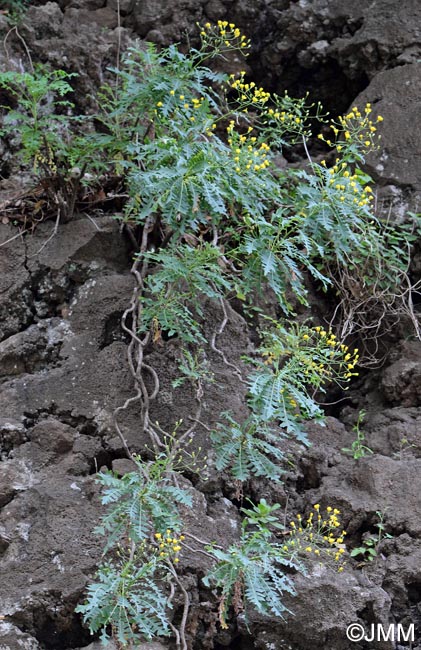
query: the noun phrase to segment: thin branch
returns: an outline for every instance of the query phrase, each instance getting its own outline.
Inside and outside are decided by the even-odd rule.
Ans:
[[[83,213],[83,215],[87,217],[92,223],[96,229],[97,231],[102,232],[102,230],[97,224],[93,218],[88,214],[87,213]]]
[[[56,221],[51,234],[50,235],[46,240],[38,251],[32,255],[28,256],[28,259],[31,258],[38,256],[41,252],[47,245],[57,234],[61,215],[60,208],[58,208],[57,213]]]
[[[183,548],[187,548],[190,552],[201,554],[213,560],[214,561],[215,559],[216,558],[207,552],[201,549],[195,549],[190,546],[184,542],[182,542],[182,544]]]
[[[174,579],[183,595],[184,601],[182,618],[178,629],[180,637],[180,641],[181,643],[177,645],[183,650],[188,650],[185,634],[185,630],[190,606],[190,600],[189,595],[181,581],[171,561],[169,559],[168,562],[169,566]]]
[[[222,323],[217,331],[213,332],[210,343],[211,349],[219,355],[221,356],[225,365],[234,369],[236,375],[243,384],[247,384],[247,382],[243,379],[241,371],[236,365],[228,361],[223,351],[216,347],[216,338],[222,334],[228,322],[228,317],[225,305],[224,299],[221,297],[220,302],[224,316]]]
[[[188,532],[185,532],[183,536],[188,537],[194,540],[203,546],[208,546],[210,545],[209,542],[202,540],[194,535]],[[219,550],[223,550],[224,549],[220,546],[215,544],[212,544],[213,547],[219,549]]]
[[[30,231],[30,229],[26,229],[24,230],[19,232],[15,235],[7,240],[1,243],[0,244],[0,248],[4,246],[13,241],[19,237],[22,236]]]
[[[17,26],[14,26],[8,31],[3,40],[3,44],[8,60],[10,60],[9,53],[8,55],[7,47],[6,43],[9,36],[13,31],[21,42],[24,48],[26,54],[28,58],[30,67],[32,74],[34,74],[34,68],[32,58],[29,51],[28,47],[25,41],[19,32]]]

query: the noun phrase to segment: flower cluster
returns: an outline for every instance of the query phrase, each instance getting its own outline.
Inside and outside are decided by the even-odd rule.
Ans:
[[[311,329],[319,340],[320,354],[332,360],[335,360],[338,366],[336,370],[337,378],[343,377],[344,379],[349,381],[352,376],[358,376],[358,373],[352,372],[357,364],[359,359],[359,351],[355,347],[351,352],[347,345],[338,341],[335,334],[330,330],[326,331],[323,327],[318,326]],[[319,367],[323,372],[324,366],[322,362]],[[332,373],[331,369],[326,374]]]
[[[219,20],[215,26],[208,22],[201,28],[200,35],[204,46],[209,44],[218,49],[223,48],[247,50],[250,46],[250,41],[233,22]],[[199,28],[201,26],[197,24]]]
[[[249,127],[246,135],[238,133],[234,127],[234,120],[231,120],[227,128],[228,140],[227,140],[232,152],[233,160],[236,165],[235,170],[238,173],[250,170],[257,172],[265,169],[271,165],[270,161],[268,157],[270,154],[270,146],[265,142],[259,142],[256,136],[251,135],[253,128]]]
[[[230,74],[230,88],[238,91],[238,99],[242,105],[242,109],[249,105],[262,105],[268,102],[270,98],[270,93],[265,91],[262,87],[257,87],[255,82],[245,83],[245,71],[241,71],[237,79],[235,74]]]
[[[43,166],[49,170],[53,174],[57,174],[57,166],[54,159],[54,154],[49,144],[46,142],[45,154],[40,150],[35,153],[34,160],[34,171],[36,171],[39,165]]]
[[[289,359],[290,364],[293,360],[297,365],[297,370],[303,377],[305,382],[318,388],[327,381],[335,381],[340,384],[344,381],[348,383],[352,376],[359,376],[354,370],[359,360],[358,348],[354,348],[352,352],[348,346],[341,342],[331,330],[325,330],[321,325],[312,328],[302,325],[295,333],[290,335],[286,346],[277,347],[276,345],[262,350],[262,356],[265,357],[264,364],[268,366],[284,362]],[[288,398],[291,405],[296,407],[295,400]]]
[[[330,146],[335,147],[335,145],[338,152],[343,150],[347,143],[355,143],[361,146],[362,150],[366,153],[375,148],[375,136],[377,128],[369,117],[372,111],[371,103],[367,103],[364,108],[362,114],[358,108],[354,106],[349,113],[338,118],[338,123],[333,121],[329,124],[333,134],[333,139],[327,138],[322,134],[318,134],[318,138]],[[383,117],[379,115],[376,121],[378,123],[383,121]]]
[[[233,90],[237,92],[237,96],[234,101],[237,110],[247,114],[250,107],[253,111],[253,120],[258,123],[261,128],[275,129],[281,133],[287,132],[291,135],[296,134],[303,134],[305,129],[305,121],[309,112],[305,109],[304,100],[292,100],[287,93],[281,98],[266,91],[262,87],[258,87],[254,81],[245,82],[245,72],[241,71],[239,75],[230,74],[228,90],[231,94]]]
[[[279,132],[288,134],[288,138],[294,140],[296,136],[309,135],[307,124],[310,117],[310,112],[314,105],[307,105],[308,95],[300,99],[292,99],[285,90],[284,96],[280,97],[276,95],[272,95],[273,105],[267,109],[262,116],[264,124],[271,129],[275,128]],[[321,109],[318,104],[316,108],[316,114]]]
[[[344,571],[346,550],[344,540],[346,534],[338,517],[341,511],[328,505],[323,515],[319,504],[315,504],[307,519],[298,514],[290,522],[288,535],[282,550],[289,555],[295,555],[316,557],[320,560],[333,560],[336,564],[338,572]]]
[[[321,177],[326,187],[326,191],[324,198],[328,201],[334,198],[335,202],[339,201],[348,207],[352,206],[353,209],[368,206],[374,199],[372,188],[364,183],[364,177],[357,173],[353,173],[346,162],[341,162],[337,158],[334,166],[328,169],[326,167],[326,161],[322,160],[318,169],[319,176]]]
[[[159,557],[163,559],[170,559],[175,563],[179,563],[179,552],[182,550],[181,543],[185,538],[183,534],[177,537],[169,528],[163,533],[158,532],[154,535],[156,546],[157,544]]]

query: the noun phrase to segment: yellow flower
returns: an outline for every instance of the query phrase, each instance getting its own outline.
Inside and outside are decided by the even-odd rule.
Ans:
[[[319,505],[318,503],[314,505],[313,508],[317,511],[319,511],[320,507],[320,503]]]

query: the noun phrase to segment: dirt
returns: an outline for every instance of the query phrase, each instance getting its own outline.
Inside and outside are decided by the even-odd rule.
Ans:
[[[94,473],[103,466],[123,473],[127,468],[124,450],[112,424],[112,410],[133,394],[133,382],[126,363],[126,340],[119,321],[131,297],[130,244],[111,215],[98,214],[94,221],[79,214],[49,239],[55,224],[50,221],[0,247],[0,570],[0,650],[97,650],[99,646],[74,612],[101,557],[101,540],[92,534],[102,511]],[[376,531],[379,511],[384,517],[388,536],[376,561],[364,565],[351,559],[342,574],[316,564],[296,582],[298,595],[287,602],[293,613],[283,621],[254,617],[247,629],[242,617],[225,632],[218,627],[209,594],[201,582],[207,559],[187,553],[179,564],[197,608],[190,641],[192,649],[297,650],[368,650],[370,643],[348,641],[345,632],[348,623],[415,624],[414,650],[421,648],[421,346],[405,323],[394,331],[388,355],[381,368],[363,372],[344,401],[329,408],[325,427],[309,425],[310,448],[290,444],[284,484],[254,479],[246,486],[248,496],[277,501],[290,512],[308,512],[315,502],[340,508],[351,548]],[[370,2],[337,0],[250,2],[243,0],[121,0],[121,27],[115,0],[62,0],[58,3],[33,2],[20,29],[34,60],[79,73],[74,101],[89,111],[94,89],[103,81],[119,50],[140,36],[164,45],[194,33],[196,21],[230,19],[246,31],[255,43],[249,67],[270,89],[317,95],[334,112],[370,101],[383,117],[381,148],[367,158],[367,170],[374,176],[383,209],[399,222],[408,211],[419,209],[421,190],[420,132],[421,6],[417,0]],[[239,514],[236,487],[227,476],[210,470],[200,478],[186,478],[195,506],[188,514],[187,529],[202,538],[228,543],[238,538]],[[188,419],[195,396],[185,388],[172,388],[180,353],[179,343],[169,340],[152,352],[149,360],[161,376],[162,389],[150,415],[165,427],[173,426],[174,417]],[[244,388],[232,366],[228,366],[212,351],[207,361],[218,380],[207,392],[201,419],[210,427],[228,407],[237,418],[245,414]],[[218,342],[230,364],[239,365],[241,356],[253,349],[253,332],[242,315],[231,305],[228,325]],[[13,143],[2,143],[1,201],[26,182],[19,176]],[[122,415],[122,429],[132,450],[141,451],[147,441],[139,433],[139,407],[135,404]],[[363,427],[371,454],[357,461],[343,453],[356,437],[353,430],[360,408],[367,412]],[[18,38],[12,32],[0,54],[0,68],[26,66],[26,55]],[[211,331],[223,320],[222,310],[204,303],[206,326]],[[0,243],[17,235],[15,225],[0,223]],[[209,450],[208,436],[202,429],[194,444]],[[320,316],[326,307],[318,298],[309,315]],[[387,640],[374,645],[381,650],[401,647]],[[9,29],[0,13],[0,30],[4,36]],[[159,650],[167,645],[144,644],[145,650]],[[412,273],[419,278],[420,264],[416,262]]]

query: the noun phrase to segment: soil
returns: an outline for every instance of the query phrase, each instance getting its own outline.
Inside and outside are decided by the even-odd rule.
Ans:
[[[133,290],[130,245],[112,214],[102,211],[93,220],[81,214],[61,226],[51,239],[54,222],[47,220],[18,238],[13,222],[0,222],[0,573],[0,650],[98,650],[100,646],[74,612],[101,557],[101,540],[92,533],[102,512],[94,473],[107,466],[123,474],[127,467],[125,452],[112,424],[112,411],[133,393],[133,380],[126,363],[127,341],[119,323]],[[245,488],[249,497],[277,501],[290,512],[308,512],[314,503],[340,508],[351,548],[360,545],[366,534],[374,532],[381,512],[389,535],[373,563],[350,560],[342,574],[317,564],[297,580],[297,596],[287,602],[293,613],[282,620],[253,617],[247,629],[242,616],[225,631],[216,624],[211,595],[201,583],[206,560],[196,554],[185,555],[179,565],[197,610],[189,641],[191,649],[298,650],[369,650],[371,643],[348,641],[345,631],[350,623],[416,626],[412,650],[421,650],[421,346],[407,323],[399,323],[386,342],[387,355],[379,368],[363,371],[344,401],[328,408],[326,426],[309,425],[311,445],[307,448],[290,443],[288,468],[282,486],[254,478]],[[383,117],[380,149],[368,156],[366,167],[375,180],[380,207],[399,223],[407,212],[419,209],[421,194],[421,5],[418,0],[354,0],[271,0],[120,0],[120,20],[116,0],[32,1],[19,28],[33,59],[77,73],[74,102],[89,111],[94,90],[106,77],[120,49],[140,38],[164,45],[194,35],[196,21],[231,19],[251,37],[254,44],[248,70],[271,90],[319,98],[334,114],[369,100]],[[235,486],[226,475],[210,471],[189,483],[195,503],[187,518],[188,530],[202,538],[229,543],[239,536],[239,509]],[[170,339],[149,357],[161,378],[161,391],[150,416],[171,428],[176,407],[177,418],[188,418],[195,398],[186,387],[174,389],[171,383],[177,368],[179,345]],[[218,381],[208,390],[201,418],[210,428],[221,412],[230,409],[237,418],[245,415],[244,388],[232,366],[228,366],[212,351],[207,359]],[[231,305],[228,325],[218,342],[229,363],[239,366],[241,356],[253,349],[254,333],[242,315]],[[13,143],[1,141],[0,206],[29,182],[17,165]],[[0,70],[28,65],[21,41],[0,12]],[[136,404],[122,415],[122,427],[131,449],[139,453],[147,442],[139,433],[139,410]],[[367,412],[363,427],[371,454],[356,461],[342,452],[355,439],[354,426],[361,408]],[[210,331],[223,319],[222,311],[205,302],[203,308]],[[321,319],[326,307],[322,297],[314,296],[307,315]],[[380,650],[408,647],[388,640],[374,644]],[[207,434],[201,432],[194,443],[208,451]],[[419,253],[414,260],[412,274],[419,279],[421,267]],[[140,646],[146,650],[160,650],[169,646],[158,642]]]

